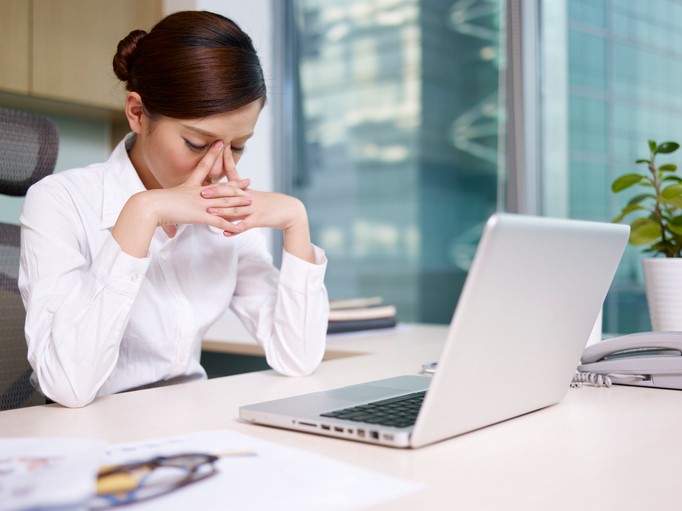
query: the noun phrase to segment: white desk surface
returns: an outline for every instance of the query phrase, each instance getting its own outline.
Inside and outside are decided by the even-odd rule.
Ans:
[[[447,328],[440,326],[408,325],[392,333],[331,339],[329,345],[330,352],[346,355],[326,360],[314,375],[304,378],[289,378],[265,371],[122,394],[99,399],[83,409],[69,409],[53,405],[0,412],[0,436],[73,436],[98,437],[115,443],[197,431],[225,428],[329,456],[373,470],[424,483],[426,490],[396,502],[388,502],[371,509],[384,511],[423,510],[585,510],[681,509],[682,500],[677,491],[682,470],[682,392],[628,387],[570,389],[561,404],[417,450],[402,450],[241,423],[237,418],[239,405],[418,371],[422,362],[437,359]]]

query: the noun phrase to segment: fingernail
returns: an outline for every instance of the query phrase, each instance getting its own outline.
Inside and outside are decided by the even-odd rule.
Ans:
[[[206,198],[211,197],[212,197],[213,193],[211,189],[202,189],[200,193],[202,197]]]
[[[221,140],[217,140],[214,144],[214,147],[219,148],[223,146],[223,142]]]
[[[242,183],[247,186],[250,185],[251,182],[249,178],[246,178],[242,180]]]

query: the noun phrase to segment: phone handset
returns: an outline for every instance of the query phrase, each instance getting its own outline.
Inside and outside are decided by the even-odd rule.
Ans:
[[[618,384],[677,389],[682,389],[682,332],[642,332],[605,340],[585,348],[572,385],[577,386],[583,383],[609,387],[612,383]]]

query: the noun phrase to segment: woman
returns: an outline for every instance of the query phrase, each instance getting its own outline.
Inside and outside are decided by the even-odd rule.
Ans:
[[[249,179],[240,179],[236,166],[253,131],[266,97],[262,68],[250,38],[230,20],[214,13],[192,11],[173,14],[160,21],[149,33],[134,31],[119,43],[113,68],[128,90],[124,109],[131,131],[106,162],[49,176],[29,189],[22,213],[22,252],[19,282],[27,312],[26,333],[34,383],[48,398],[69,407],[84,406],[99,396],[142,387],[206,378],[199,361],[202,337],[228,307],[234,311],[264,350],[270,366],[284,375],[306,375],[315,369],[323,356],[329,303],[323,281],[327,261],[322,251],[311,244],[306,210],[301,202],[293,197],[249,189]],[[274,268],[259,226],[283,230],[284,250],[280,272]]]

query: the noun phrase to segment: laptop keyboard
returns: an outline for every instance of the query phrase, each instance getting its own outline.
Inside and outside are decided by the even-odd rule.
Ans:
[[[322,417],[333,418],[402,428],[414,425],[420,408],[422,404],[426,391],[421,391],[415,393],[373,402],[363,405],[355,406],[321,414]]]

